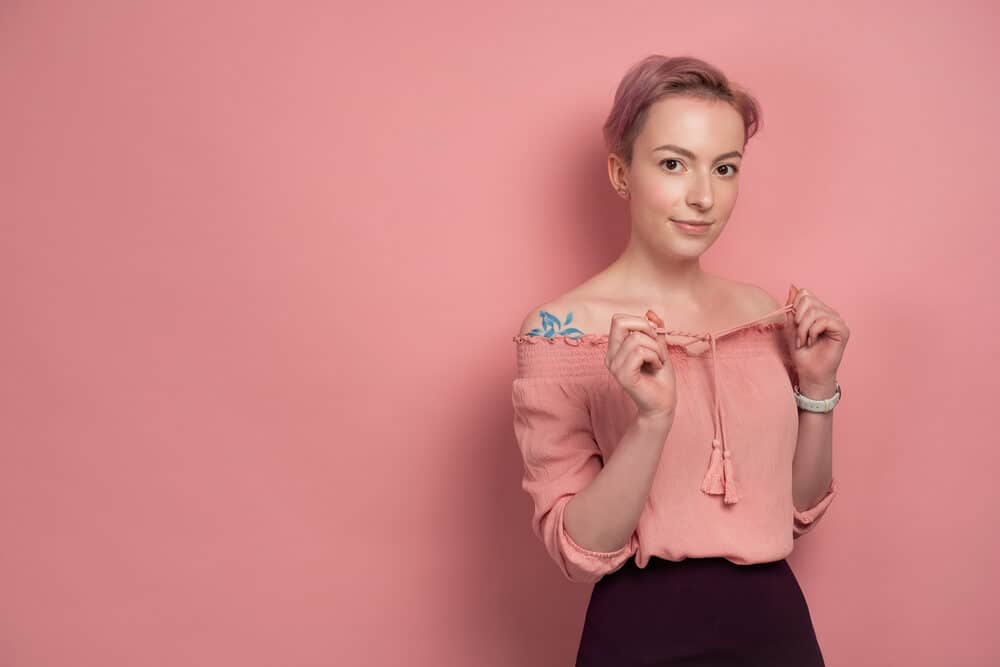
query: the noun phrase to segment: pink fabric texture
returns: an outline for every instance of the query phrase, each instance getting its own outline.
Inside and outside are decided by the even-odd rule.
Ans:
[[[797,379],[784,335],[790,304],[763,317],[723,331],[702,333],[657,329],[667,335],[670,358],[675,371],[678,395],[674,422],[666,440],[648,499],[632,537],[616,552],[596,552],[580,546],[565,530],[562,515],[569,500],[595,478],[638,412],[636,406],[605,367],[608,335],[514,335],[518,370],[512,385],[515,435],[525,464],[522,487],[533,500],[532,530],[569,581],[592,583],[622,567],[630,557],[643,569],[651,556],[677,561],[689,557],[721,556],[739,565],[784,559],[793,550],[793,540],[813,529],[836,495],[836,481],[814,506],[799,512],[792,503],[792,466],[798,431],[798,410],[792,391]]]

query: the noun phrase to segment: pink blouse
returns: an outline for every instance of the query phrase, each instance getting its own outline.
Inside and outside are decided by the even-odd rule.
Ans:
[[[765,316],[720,332],[698,333],[656,329],[668,336],[668,349],[676,376],[677,400],[673,425],[666,439],[645,507],[627,544],[613,552],[597,552],[579,546],[564,529],[563,512],[569,500],[595,478],[636,416],[637,407],[604,365],[609,335],[516,335],[517,375],[512,384],[515,435],[525,464],[522,486],[535,503],[531,529],[568,580],[591,583],[622,567],[634,554],[637,567],[645,568],[651,556],[676,561],[689,557],[721,556],[739,565],[784,559],[793,550],[793,540],[811,530],[837,494],[835,480],[821,500],[803,512],[795,509],[792,499],[792,464],[798,433],[798,409],[791,389],[798,381],[784,335],[791,303]],[[682,345],[669,341],[674,336],[694,339]],[[780,313],[782,320],[765,321]]]

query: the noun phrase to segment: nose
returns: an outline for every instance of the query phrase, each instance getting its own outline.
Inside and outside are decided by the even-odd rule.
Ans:
[[[713,201],[713,197],[710,177],[706,175],[700,175],[694,174],[687,196],[687,203],[692,206],[699,209],[704,210],[711,208]]]

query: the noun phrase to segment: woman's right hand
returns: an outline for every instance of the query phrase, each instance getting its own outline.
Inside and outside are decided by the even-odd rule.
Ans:
[[[664,323],[654,311],[648,310],[644,317],[619,313],[613,315],[609,336],[606,366],[617,381],[638,407],[638,417],[672,418],[676,407],[676,390],[674,370],[669,357],[665,334],[657,334],[656,327],[663,327]]]

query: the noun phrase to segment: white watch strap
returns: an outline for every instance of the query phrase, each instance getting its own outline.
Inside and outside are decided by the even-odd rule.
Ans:
[[[809,398],[799,393],[798,386],[794,386],[794,394],[798,407],[804,410],[812,412],[823,413],[832,411],[842,397],[842,391],[838,382],[834,395],[831,398],[820,400]]]

